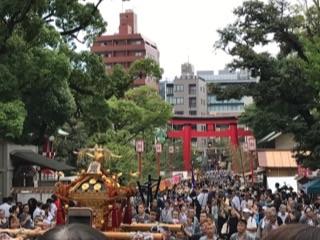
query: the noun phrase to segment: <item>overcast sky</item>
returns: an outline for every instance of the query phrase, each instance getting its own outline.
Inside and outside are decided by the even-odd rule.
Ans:
[[[221,1],[215,0],[132,0],[123,4],[121,0],[105,0],[100,7],[100,11],[108,24],[106,34],[113,34],[118,32],[119,20],[119,13],[126,9],[131,9],[137,14],[138,20],[138,31],[149,39],[156,43],[160,52],[160,64],[164,71],[163,79],[171,79],[175,76],[179,76],[181,63],[188,61],[194,65],[195,71],[200,70],[214,70],[216,73],[218,69],[223,69],[226,63],[230,62],[231,58],[226,54],[221,51],[214,51],[213,46],[214,42],[218,39],[217,30],[232,22],[234,18],[232,12],[233,9],[241,4],[244,0],[225,0]]]

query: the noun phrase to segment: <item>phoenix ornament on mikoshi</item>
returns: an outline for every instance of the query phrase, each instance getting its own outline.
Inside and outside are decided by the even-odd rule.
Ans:
[[[111,159],[111,158],[116,159],[118,159],[122,157],[120,156],[115,154],[110,150],[108,148],[96,145],[95,146],[94,148],[85,148],[78,151],[73,152],[78,155],[78,159],[84,158],[87,156],[91,158],[95,161],[102,163]]]
[[[111,152],[108,148],[96,145],[95,146],[94,148],[87,148],[79,150],[74,152],[78,157],[78,160],[84,160],[88,157],[92,159],[87,171],[89,173],[95,173],[93,172],[100,173],[101,171],[101,165],[106,162],[110,161],[112,159],[118,159],[122,157]]]

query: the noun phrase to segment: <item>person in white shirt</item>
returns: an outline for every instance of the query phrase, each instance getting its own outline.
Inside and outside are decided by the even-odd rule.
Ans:
[[[54,218],[56,217],[57,209],[57,208],[55,204],[51,198],[49,198],[48,200],[47,198],[47,203],[49,206],[49,210],[52,217]]]
[[[41,202],[37,202],[37,204],[36,208],[33,213],[33,219],[36,219],[37,217],[41,217],[45,215],[45,214],[44,210],[40,209],[42,208],[42,204]]]
[[[160,222],[167,223],[171,223],[172,221],[172,210],[173,210],[171,206],[170,207],[170,202],[168,199],[165,203],[165,208],[161,210],[160,221]]]
[[[278,216],[279,217],[281,218],[283,224],[284,223],[285,225],[285,221],[288,216],[288,212],[286,210],[286,206],[283,204],[281,204],[279,209]]]
[[[240,199],[237,193],[235,192],[234,191],[232,196],[233,196],[231,203],[231,206],[237,210],[239,213],[241,210],[241,206]]]
[[[251,210],[247,208],[246,207],[243,211],[243,215],[244,217],[247,221],[247,234],[254,239],[256,238],[257,229],[257,225],[256,221],[252,215],[253,214]]]
[[[200,204],[202,209],[206,209],[205,208],[207,204],[208,198],[208,191],[205,187],[197,197],[197,199],[199,203]]]
[[[10,215],[10,211],[9,211],[12,206],[13,199],[11,198],[13,197],[6,197],[8,198],[3,198],[3,202],[0,206],[0,210],[1,209],[4,211],[6,219],[7,217],[8,219]]]
[[[247,204],[250,196],[249,193],[245,193],[244,197],[241,202],[241,210],[246,209],[244,208],[248,208]]]
[[[54,218],[51,214],[50,208],[49,204],[45,204],[43,205],[43,209],[45,213],[45,215],[43,217],[43,222],[44,228],[48,228],[52,227],[52,226],[54,223]]]

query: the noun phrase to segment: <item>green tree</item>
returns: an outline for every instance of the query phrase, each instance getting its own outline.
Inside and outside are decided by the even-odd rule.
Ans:
[[[3,128],[2,138],[17,141],[35,143],[39,144],[45,134],[50,135],[72,117],[81,117],[84,122],[90,123],[89,130],[99,126],[102,130],[106,129],[107,124],[105,115],[108,110],[93,108],[104,104],[104,96],[112,96],[101,59],[94,55],[87,52],[78,53],[74,52],[76,42],[81,42],[89,45],[95,37],[105,31],[105,23],[97,8],[103,0],[80,2],[76,0],[65,1],[61,0],[48,0],[40,1],[28,0],[24,1],[14,0],[3,0],[0,4],[0,105],[7,107],[3,110],[8,116],[11,105],[16,105],[20,113],[15,120],[9,116],[0,118],[0,126],[12,126]],[[101,116],[96,119],[92,119],[92,111]],[[18,104],[20,100],[24,104]],[[15,131],[12,127],[16,127]]]
[[[132,80],[147,77],[147,76],[155,78],[158,82],[160,80],[162,76],[163,70],[160,68],[158,63],[152,59],[148,58],[144,59],[143,59],[135,61],[130,67],[129,70],[129,74]]]
[[[68,151],[63,151],[61,147],[67,145],[80,147],[79,142],[83,143],[82,147],[87,146],[93,146],[96,144],[104,145],[116,152],[127,152],[126,148],[131,147],[131,141],[143,131],[148,128],[150,123],[146,121],[141,122],[142,119],[150,118],[151,110],[142,105],[138,106],[135,100],[128,99],[127,95],[130,91],[126,92],[132,83],[133,79],[125,69],[121,65],[117,65],[109,72],[105,75],[105,67],[99,56],[86,52],[76,53],[72,52],[71,59],[73,68],[69,79],[70,85],[76,104],[77,111],[74,117],[63,126],[67,132],[71,132],[67,139],[58,137],[58,144],[60,148],[58,156],[62,158],[74,159],[67,153],[73,150],[67,147]],[[147,90],[144,92],[135,93],[135,97],[139,100],[139,94],[147,94],[151,99],[145,99],[145,103],[156,104],[154,105],[164,109],[164,115],[167,111],[167,105],[163,105],[162,101],[155,90]],[[116,162],[111,166],[118,170],[119,168]],[[77,134],[73,129],[80,131],[87,134]],[[134,162],[131,158],[132,154],[123,158],[130,159]],[[140,91],[137,87],[133,92]],[[161,124],[161,117],[157,124]],[[155,112],[158,114],[162,116],[159,112]],[[119,146],[115,147],[117,143]],[[110,129],[111,125],[113,129]],[[152,103],[148,102],[155,101]]]
[[[132,79],[129,75],[127,71],[124,69],[122,65],[116,64],[109,75],[110,80],[112,84],[112,92],[115,97],[120,98],[124,97],[125,92],[127,91],[132,84],[133,80]]]
[[[3,103],[0,102],[0,135],[9,138],[20,135],[22,133],[23,129],[23,123],[26,116],[26,112],[24,108],[24,104],[20,101],[11,101],[13,102]]]
[[[250,126],[259,137],[268,133],[272,129],[278,131],[293,133],[298,144],[296,151],[298,160],[307,166],[319,167],[320,148],[319,141],[319,117],[318,113],[319,103],[319,60],[318,42],[320,30],[317,23],[320,19],[319,2],[314,0],[312,5],[306,8],[298,5],[291,5],[284,0],[266,2],[260,1],[247,1],[233,11],[237,21],[219,31],[220,38],[216,43],[216,47],[226,51],[235,59],[228,65],[232,69],[250,69],[253,77],[259,77],[259,83],[246,86],[237,89],[233,88],[228,88],[222,91],[212,86],[212,91],[217,93],[220,98],[238,97],[245,95],[252,95],[256,106],[248,108],[243,116],[242,121]],[[272,43],[279,47],[279,53],[275,56],[260,48]]]
[[[122,99],[112,98],[107,101],[110,112],[110,120],[113,124],[113,130],[108,130],[107,134],[99,134],[91,141],[97,143],[106,145],[116,153],[123,156],[121,160],[117,160],[113,163],[116,168],[127,174],[131,171],[135,172],[137,168],[137,161],[135,151],[134,140],[139,138],[144,140],[145,144],[145,151],[143,155],[143,172],[147,175],[151,173],[156,173],[154,141],[154,136],[155,128],[166,126],[168,120],[170,119],[172,110],[170,105],[161,99],[158,93],[153,89],[147,86],[144,86],[128,90]]]
[[[128,90],[126,94],[125,93],[125,98],[134,102],[135,102],[138,107],[144,108],[143,118],[140,121],[140,125],[138,128],[139,131],[142,131],[144,129],[152,129],[154,132],[154,128],[165,125],[172,114],[172,109],[171,105],[162,100],[160,96],[156,90],[147,86],[140,87]]]

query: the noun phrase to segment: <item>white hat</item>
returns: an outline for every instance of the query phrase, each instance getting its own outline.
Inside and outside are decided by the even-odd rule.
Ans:
[[[243,211],[243,213],[250,213],[251,215],[252,211],[250,209],[246,208],[244,208]]]

